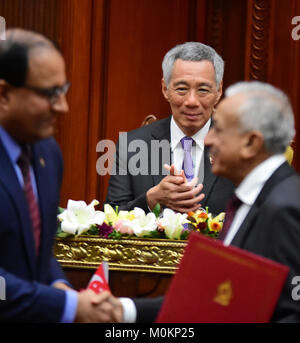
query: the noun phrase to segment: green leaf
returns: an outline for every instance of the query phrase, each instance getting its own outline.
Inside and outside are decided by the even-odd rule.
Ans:
[[[87,232],[88,235],[99,235],[99,229],[97,225],[92,225]]]
[[[74,235],[72,235],[72,234],[61,231],[62,232],[58,232],[56,236],[59,238],[66,238]]]
[[[159,203],[157,203],[153,209],[152,211],[155,215],[157,218],[158,218],[161,212],[161,207]]]
[[[120,239],[125,236],[126,235],[124,235],[119,232],[115,230],[110,234],[109,233],[108,238],[116,239]]]
[[[181,240],[187,240],[190,233],[190,231],[188,230],[184,230],[180,237]]]

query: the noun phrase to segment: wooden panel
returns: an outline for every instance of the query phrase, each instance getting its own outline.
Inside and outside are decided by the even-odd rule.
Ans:
[[[279,0],[248,0],[248,7],[246,44],[245,79],[254,79],[268,82],[285,91],[289,96],[291,100],[295,115],[296,127],[297,132],[299,129],[299,119],[300,101],[299,97],[300,83],[299,56],[300,42],[292,40],[291,33],[293,28],[291,24],[292,18],[300,13],[300,5],[298,0],[292,0],[288,2],[283,2]],[[296,170],[300,171],[299,139],[297,135],[293,144],[295,154],[293,164]]]
[[[267,0],[248,0],[247,24],[246,47],[245,81],[253,79],[267,82],[268,76],[268,59],[270,56],[269,52],[270,44],[269,45],[271,20],[270,21],[271,11],[271,3]]]
[[[98,0],[93,2],[92,30],[91,47],[91,58],[90,81],[90,105],[88,129],[88,135],[86,142],[88,151],[87,162],[87,171],[86,192],[85,199],[89,202],[95,199],[101,199],[100,190],[103,190],[102,183],[102,178],[97,176],[96,169],[97,156],[96,151],[96,145],[101,138],[105,138],[105,127],[106,117],[104,113],[106,106],[106,87],[108,75],[106,66],[107,64],[107,56],[106,52],[108,43],[107,38],[107,24],[108,20],[107,11],[107,1],[103,0]]]
[[[207,2],[206,31],[206,36],[205,40],[207,44],[213,47],[222,57],[225,61],[225,68],[223,89],[225,89],[230,85],[238,81],[243,80],[244,76],[245,56],[245,44],[246,24],[247,2],[238,0],[211,0]]]
[[[92,0],[66,0],[62,1],[56,0],[13,0],[7,1],[1,0],[0,5],[0,13],[6,20],[7,27],[19,27],[40,32],[59,43],[66,60],[68,77],[73,85],[67,97],[70,107],[70,112],[59,118],[56,137],[62,149],[65,162],[64,180],[62,190],[61,205],[65,207],[67,199],[71,198],[79,200],[85,198],[86,193],[87,167],[88,161],[87,157],[89,114],[90,60],[91,56],[90,43],[92,20]]]
[[[300,41],[294,41],[292,38],[291,33],[294,26],[291,25],[291,21],[294,16],[300,15],[300,4],[298,0],[294,0],[284,3],[279,0],[272,1],[273,8],[273,24],[271,30],[272,41],[270,47],[269,52],[272,57],[269,64],[268,77],[268,81],[286,92],[290,98],[294,109],[296,124],[296,132],[299,132],[300,126],[299,120],[300,100],[299,96],[300,86],[300,66],[299,61],[300,45]],[[299,137],[297,134],[293,145],[295,150],[295,154],[293,164],[296,169],[300,171]]]
[[[58,10],[58,6],[59,0],[44,0],[40,1],[32,0],[0,0],[0,15],[6,19],[6,24],[7,28],[19,27],[36,31],[44,34],[50,38],[55,39],[58,31],[57,20],[60,14]]]
[[[87,176],[87,164],[89,114],[90,71],[91,47],[92,11],[92,0],[64,0],[59,3],[60,20],[57,24],[59,28],[57,38],[66,60],[68,77],[72,84],[68,97],[69,106],[70,108],[69,112],[60,117],[58,125],[57,139],[61,146],[63,152],[65,164],[64,175],[64,179],[62,188],[61,205],[66,206],[67,199],[71,198],[75,200],[85,199]]]
[[[149,114],[155,114],[159,119],[170,115],[170,107],[161,94],[161,80],[162,76],[161,65],[164,54],[172,47],[190,39],[197,26],[196,22],[196,13],[198,19],[202,16],[204,22],[205,12],[195,13],[195,9],[201,8],[202,1],[170,0],[161,1],[133,0],[126,1],[120,0],[113,0],[109,2],[108,15],[107,60],[107,79],[104,114],[105,122],[101,138],[111,139],[116,142],[119,132],[132,130],[140,126],[145,116]],[[101,177],[101,186],[98,197],[103,203],[106,192],[109,176]],[[194,18],[190,23],[190,15]]]

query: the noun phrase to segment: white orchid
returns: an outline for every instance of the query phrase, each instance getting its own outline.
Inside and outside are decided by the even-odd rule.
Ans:
[[[61,223],[61,230],[74,235],[78,234],[79,235],[89,230],[91,226],[96,224],[101,225],[105,218],[104,212],[100,211],[96,211],[94,207],[100,203],[96,200],[94,200],[88,205],[83,201],[79,201],[69,200],[67,205],[67,209],[57,216]]]
[[[163,212],[163,216],[159,219],[158,224],[160,227],[164,228],[165,233],[168,238],[171,239],[180,239],[181,234],[183,229],[183,224],[188,222],[187,218],[187,214],[183,214],[177,213],[170,209],[165,209]]]
[[[122,225],[123,229],[126,228],[134,233],[136,236],[141,237],[147,235],[152,231],[155,231],[157,227],[156,220],[154,213],[148,213],[146,216],[145,211],[139,208],[134,208],[134,210],[130,212],[130,219],[126,219],[122,220]]]

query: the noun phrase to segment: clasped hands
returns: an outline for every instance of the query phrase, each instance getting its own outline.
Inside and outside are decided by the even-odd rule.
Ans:
[[[121,303],[119,299],[115,297],[108,291],[104,291],[98,294],[91,290],[84,290],[78,294],[78,301],[76,317],[75,321],[82,323],[119,323],[123,322],[123,308]]]
[[[118,323],[123,322],[123,308],[122,304],[119,299],[115,297],[108,291],[104,291],[98,294],[91,290],[87,289],[77,293],[78,295],[78,299],[75,320],[75,322],[80,323]],[[75,291],[65,284],[61,282],[57,282],[52,286],[65,291],[70,290]]]
[[[171,209],[175,211],[183,213],[187,213],[191,211],[195,211],[201,207],[200,203],[203,199],[205,195],[201,192],[203,188],[203,184],[197,185],[198,178],[196,177],[188,182],[184,174],[184,172],[182,169],[179,173],[173,164],[170,166],[165,164],[164,168],[170,172],[170,175],[163,178],[161,182],[157,185],[149,189],[146,195],[149,208],[153,209],[156,204],[158,203],[163,206]]]

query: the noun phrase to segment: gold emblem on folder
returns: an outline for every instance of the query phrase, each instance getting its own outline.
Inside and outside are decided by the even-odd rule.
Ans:
[[[233,296],[233,291],[232,284],[230,280],[228,280],[219,284],[217,288],[217,293],[213,300],[215,302],[223,306],[229,306],[230,303]]]

